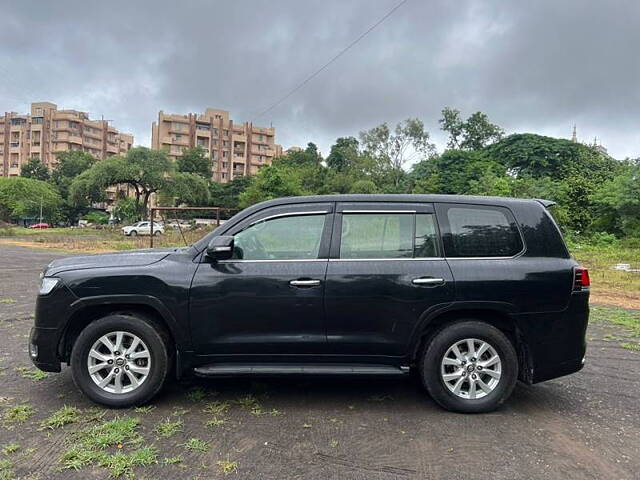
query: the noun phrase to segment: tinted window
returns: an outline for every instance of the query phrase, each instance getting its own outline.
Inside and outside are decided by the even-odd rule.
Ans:
[[[359,213],[357,214],[343,214],[340,248],[340,257],[346,259],[434,257],[438,255],[438,242],[433,214],[393,213],[374,213],[368,214]]]
[[[435,216],[432,214],[416,214],[415,241],[415,252],[414,256],[418,258],[433,257],[439,256],[439,245],[437,229],[435,223]]]
[[[486,208],[460,207],[450,207],[447,211],[447,216],[450,232],[450,241],[447,245],[447,256],[456,257],[484,257],[511,256],[520,252],[523,246],[519,232],[511,215],[506,209],[496,207]]]
[[[279,260],[302,259],[317,259],[320,246],[325,219],[325,215],[305,215],[301,216],[282,217],[259,222],[238,233],[234,237],[234,252],[232,258],[250,260]]]

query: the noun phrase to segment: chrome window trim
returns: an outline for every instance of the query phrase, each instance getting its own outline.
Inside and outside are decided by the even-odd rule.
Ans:
[[[241,259],[219,260],[215,263],[223,264],[234,263],[271,263],[280,262],[284,263],[297,262],[326,262],[329,260],[326,258],[322,259],[255,259],[257,260]]]
[[[409,214],[413,214],[417,213],[416,210],[345,210],[337,213],[350,214],[365,214],[369,213],[386,214],[398,214],[398,213],[402,214],[404,213]]]
[[[334,258],[329,259],[330,262],[347,262],[370,261],[428,261],[445,260],[445,257],[418,257],[414,258],[401,257],[397,258]]]
[[[329,213],[326,209],[321,211],[313,211],[293,212],[289,212],[271,215],[254,221],[249,224],[247,228],[261,222],[277,218],[286,217],[296,216],[315,215],[325,215]]]

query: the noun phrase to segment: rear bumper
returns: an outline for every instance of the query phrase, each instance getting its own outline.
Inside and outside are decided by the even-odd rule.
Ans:
[[[51,339],[57,336],[57,329],[53,328],[32,327],[29,338],[29,354],[31,359],[35,366],[41,370],[49,372],[61,372],[61,364],[58,358],[56,349],[57,343]]]
[[[583,368],[587,348],[586,337],[589,313],[589,292],[573,293],[566,311],[550,313],[517,315],[518,324],[528,348],[530,356],[529,361],[530,371],[528,377],[533,384],[577,372]]]

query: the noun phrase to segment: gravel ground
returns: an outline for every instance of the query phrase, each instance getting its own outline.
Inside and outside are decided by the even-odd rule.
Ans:
[[[640,387],[640,352],[625,350],[609,339],[623,332],[618,326],[597,323],[589,327],[590,346],[586,368],[578,374],[532,386],[518,385],[508,403],[495,413],[480,415],[456,415],[439,409],[423,391],[415,377],[381,380],[358,379],[189,380],[171,385],[154,401],[152,411],[106,410],[100,422],[123,416],[139,417],[144,444],[157,448],[158,463],[135,469],[136,478],[224,478],[221,461],[237,462],[237,469],[228,478],[267,479],[400,479],[479,478],[506,479],[637,479],[640,475],[640,403],[636,397]],[[63,255],[15,247],[0,247],[0,411],[0,474],[38,478],[108,478],[109,470],[96,465],[77,470],[61,470],[60,456],[74,444],[74,433],[93,425],[89,419],[57,429],[40,429],[41,421],[66,404],[86,412],[95,407],[77,392],[68,369],[40,380],[26,379],[18,367],[31,367],[26,348],[39,273],[49,260]],[[212,401],[228,402],[229,410],[217,417],[225,421],[219,426],[204,425],[213,415],[202,411]],[[33,416],[22,422],[12,422],[6,417],[11,407],[26,403],[34,408]],[[181,422],[175,435],[161,438],[153,429],[166,418]],[[207,441],[206,452],[187,450],[184,444],[192,437]],[[181,463],[165,465],[164,458],[181,456]],[[1,449],[14,443],[21,446],[15,453]],[[120,451],[126,453],[131,447],[126,443]],[[252,394],[250,401],[237,400]]]

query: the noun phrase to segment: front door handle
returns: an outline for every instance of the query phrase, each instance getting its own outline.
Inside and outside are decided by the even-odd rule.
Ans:
[[[292,286],[299,287],[308,287],[319,286],[321,282],[320,280],[308,279],[301,279],[297,280],[292,280],[288,283]]]
[[[417,285],[440,285],[445,283],[445,280],[441,278],[426,277],[422,277],[420,278],[416,278],[412,280],[412,284]]]

